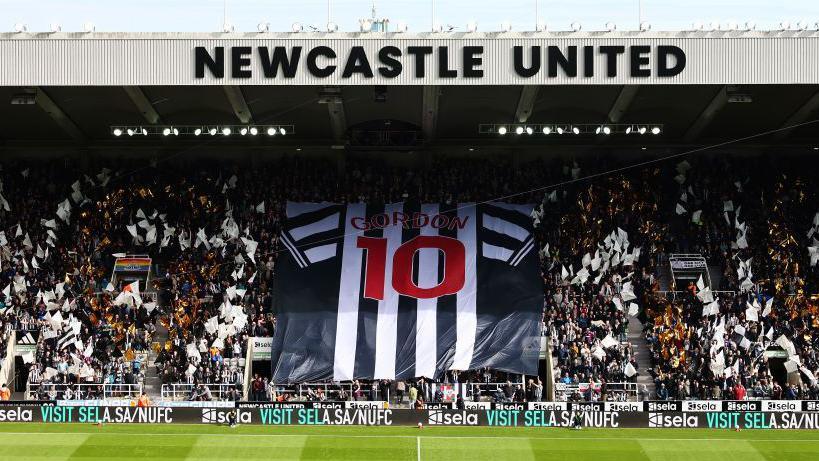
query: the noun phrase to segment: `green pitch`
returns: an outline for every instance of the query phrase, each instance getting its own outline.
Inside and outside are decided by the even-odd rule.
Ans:
[[[236,428],[196,425],[54,425],[16,424],[0,424],[0,460],[71,460],[75,459],[116,460],[274,460],[295,459],[318,460],[413,460],[477,460],[621,461],[644,460],[747,461],[770,460],[780,461],[819,460],[819,431],[771,431],[749,430],[737,432],[723,430],[671,429],[585,429],[578,431],[565,429],[426,427],[422,429],[391,427],[280,427],[246,426]]]

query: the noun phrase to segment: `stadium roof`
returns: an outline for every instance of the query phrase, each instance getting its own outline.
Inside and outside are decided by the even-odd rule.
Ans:
[[[814,31],[758,32],[691,32],[488,33],[416,34],[287,33],[173,34],[0,33],[0,148],[6,152],[42,150],[63,146],[72,149],[176,149],[201,143],[203,139],[190,136],[114,137],[112,127],[162,126],[287,125],[290,132],[285,137],[243,137],[237,134],[214,141],[216,145],[268,149],[281,147],[327,148],[347,145],[376,150],[489,146],[514,149],[537,149],[543,146],[585,146],[596,149],[643,146],[692,145],[724,142],[819,119],[819,69],[810,57],[819,55],[819,35]],[[452,48],[450,59],[463,53],[466,46],[482,46],[482,78],[416,78],[411,69],[414,63],[405,53],[405,71],[394,82],[376,75],[373,79],[303,76],[303,60],[292,85],[285,77],[265,79],[253,52],[250,80],[231,76],[231,48],[243,46],[268,49],[325,46],[336,51],[340,68],[353,47],[361,45],[375,69],[380,63],[378,51],[388,45],[402,50],[419,45]],[[557,47],[568,57],[570,47],[578,47],[578,75],[522,77],[512,68],[512,47]],[[653,73],[648,77],[629,76],[629,48],[649,46],[648,58],[656,62],[659,47],[677,47],[685,53],[687,64],[679,74],[666,78]],[[514,134],[516,126],[599,126],[612,124],[661,127],[661,134],[570,135]],[[813,124],[746,141],[758,146],[783,145],[799,148],[819,146],[819,124]],[[219,79],[206,66],[204,79],[194,77],[194,50],[199,46],[215,59],[218,46],[227,49],[226,77]],[[601,46],[625,47],[616,77],[607,76]],[[595,76],[584,76],[584,47],[594,47]],[[497,135],[498,126],[509,127],[507,136]]]

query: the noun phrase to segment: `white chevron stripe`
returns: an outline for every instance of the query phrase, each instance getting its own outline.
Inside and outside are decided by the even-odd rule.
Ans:
[[[514,251],[506,248],[500,247],[483,242],[482,245],[482,255],[487,258],[491,259],[500,260],[506,262],[510,259],[514,252]]]

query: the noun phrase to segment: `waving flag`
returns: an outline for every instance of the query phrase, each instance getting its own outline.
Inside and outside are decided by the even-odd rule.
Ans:
[[[287,252],[280,258],[275,277],[277,324],[272,347],[273,380],[277,383],[332,379],[338,381],[354,379],[405,379],[415,377],[439,377],[448,370],[466,370],[487,367],[517,373],[536,374],[540,343],[539,329],[543,298],[538,258],[532,233],[531,206],[500,203],[447,205],[405,203],[383,205],[314,203],[288,203],[281,241]]]

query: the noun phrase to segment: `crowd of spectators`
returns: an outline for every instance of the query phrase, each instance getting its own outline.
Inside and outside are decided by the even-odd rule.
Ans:
[[[594,388],[648,374],[669,398],[729,396],[741,384],[750,396],[815,395],[816,349],[817,271],[810,262],[811,228],[817,207],[814,169],[773,160],[763,169],[735,157],[690,159],[680,163],[667,162],[584,181],[582,177],[616,166],[610,158],[566,164],[556,159],[514,162],[506,158],[458,159],[440,157],[411,167],[369,158],[349,157],[342,166],[331,160],[282,159],[257,164],[171,161],[155,163],[96,164],[92,161],[6,164],[0,172],[0,306],[6,321],[22,331],[39,332],[36,353],[26,359],[31,384],[123,384],[140,382],[146,370],[145,356],[152,351],[163,383],[190,383],[192,399],[210,398],[197,390],[201,384],[221,384],[259,399],[277,399],[282,392],[261,377],[244,384],[248,337],[272,335],[276,327],[271,287],[276,264],[279,229],[286,201],[367,201],[374,204],[401,201],[454,203],[497,199],[538,205],[534,216],[545,294],[543,325],[555,355],[555,379],[565,384],[591,384]],[[676,252],[700,253],[720,272],[711,291],[732,291],[703,303],[702,288],[668,286],[673,295],[660,294],[661,256]],[[153,278],[140,297],[122,295],[125,286],[110,284],[114,254],[150,254],[154,263]],[[629,324],[642,321],[654,364],[649,370],[638,367],[639,347],[628,340]],[[797,372],[782,374],[782,363],[763,354],[774,343],[787,350],[788,368]],[[486,382],[483,369],[441,378],[441,382]],[[747,319],[747,306],[758,306],[758,321]],[[398,383],[389,383],[390,391],[398,393]]]

